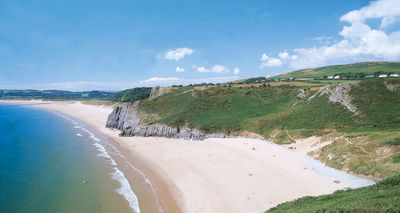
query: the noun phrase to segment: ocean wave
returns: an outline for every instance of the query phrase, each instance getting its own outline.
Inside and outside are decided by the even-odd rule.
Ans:
[[[112,149],[112,151],[111,149],[112,154],[117,155],[123,159],[124,159],[131,169],[135,170],[136,172],[142,176],[145,181],[146,184],[148,184],[151,190],[156,198],[156,200],[159,212],[163,213],[164,212],[162,208],[161,207],[160,202],[157,195],[156,190],[155,190],[153,185],[143,172],[137,168],[132,164],[129,161],[114,145],[107,143]]]
[[[116,166],[117,166],[117,164],[107,151],[104,146],[96,142],[100,142],[100,139],[96,137],[93,133],[86,129],[80,126],[78,126],[78,123],[72,119],[67,116],[57,113],[61,116],[70,121],[74,124],[74,128],[79,129],[85,132],[89,135],[91,139],[95,141],[93,144],[100,153],[98,156],[106,158],[109,160],[114,169],[114,171],[111,175],[113,179],[117,181],[121,184],[120,188],[117,189],[117,192],[123,196],[128,202],[131,209],[136,213],[140,213],[140,210],[138,201],[137,197],[133,191],[132,190],[130,185],[123,172],[119,170]],[[114,149],[118,151],[118,155],[122,155],[121,154],[117,149]],[[76,135],[81,137],[82,135],[78,133]]]
[[[120,182],[121,186],[121,187],[117,189],[117,192],[123,196],[128,202],[130,207],[137,213],[140,213],[140,210],[138,200],[136,196],[133,191],[132,191],[129,183],[125,176],[120,170],[115,167],[114,166],[114,171],[112,174],[112,178]]]
[[[141,175],[144,179],[146,184],[148,184],[153,193],[156,198],[156,202],[158,207],[159,212],[162,213],[164,212],[159,202],[159,200],[157,194],[153,185],[143,172],[137,168],[132,164],[129,161],[114,145],[110,144],[107,144],[112,148],[111,152],[115,155],[117,155],[125,160],[125,161],[129,166],[130,168],[134,170]]]
[[[102,145],[98,143],[94,143],[93,145],[95,146],[100,153],[100,154],[97,155],[108,159],[109,159],[112,165],[115,166],[117,165],[113,158],[110,156],[104,147],[103,145],[102,147]]]
[[[117,165],[113,158],[111,157],[107,151],[104,146],[98,143],[93,143],[93,144],[100,153],[98,156],[100,156],[109,159],[111,163],[114,167],[114,172],[112,173],[112,177],[113,179],[118,181],[121,185],[117,190],[117,192],[123,196],[128,202],[130,207],[134,210],[135,213],[140,213],[140,210],[137,197],[136,196],[132,190],[128,181],[125,177],[125,175],[116,167]]]
[[[97,142],[101,141],[100,140],[99,138],[95,137],[95,135],[93,133],[86,129],[80,126],[76,125],[75,124],[74,128],[79,129],[80,129],[88,134],[89,134],[90,138]]]

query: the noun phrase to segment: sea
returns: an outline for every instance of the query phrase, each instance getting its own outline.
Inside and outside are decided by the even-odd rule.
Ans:
[[[141,202],[145,200],[144,205],[148,212],[162,212],[154,193],[149,190],[144,190],[142,185],[149,182],[138,174],[132,178],[127,178],[127,173],[131,174],[131,170],[135,169],[126,159],[117,148],[107,141],[103,136],[84,124],[58,113],[37,109],[31,107],[18,105],[0,104],[0,212],[14,213],[27,212],[131,212],[141,213]],[[137,191],[142,195],[142,201],[138,201]],[[132,179],[137,180],[138,189],[135,189],[135,183]]]

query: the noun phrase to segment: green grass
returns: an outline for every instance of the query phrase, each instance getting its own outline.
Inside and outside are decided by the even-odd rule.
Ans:
[[[214,87],[206,90],[170,93],[150,101],[146,100],[141,102],[141,111],[146,114],[156,114],[159,119],[152,122],[159,122],[174,126],[188,126],[192,128],[196,128],[208,133],[213,133],[217,132],[229,134],[242,130],[258,133],[268,138],[273,130],[292,130],[298,134],[305,133],[309,135],[317,133],[326,128],[339,128],[350,124],[352,115],[339,105],[333,105],[327,102],[325,97],[317,98],[311,102],[307,103],[302,103],[296,96],[300,88],[287,86],[278,86],[276,87],[238,88],[218,87]],[[283,137],[283,141],[289,138]]]
[[[364,76],[369,74],[380,73],[400,73],[400,63],[394,62],[363,62],[365,63],[360,63],[343,65],[339,65],[329,66],[311,69],[305,69],[292,72],[278,76],[278,78],[282,77],[287,78],[320,78],[324,76],[331,76],[337,74],[353,76]]]
[[[269,213],[291,212],[295,213],[328,212],[400,212],[400,175],[385,179],[375,185],[357,189],[345,190],[341,190],[329,195],[325,195],[316,197],[312,197],[308,196],[289,202],[278,205],[278,206],[267,211]]]
[[[133,102],[135,101],[149,98],[152,88],[150,87],[139,87],[137,88],[129,89],[118,92],[110,98],[111,101],[116,102]]]
[[[394,91],[390,91],[385,84],[383,80],[366,80],[360,82],[359,85],[353,87],[350,93],[352,100],[357,107],[361,112],[360,119],[363,123],[359,124],[363,126],[368,126],[377,129],[389,129],[393,127],[400,127],[400,112],[399,108],[400,104],[400,94],[399,90]],[[393,84],[400,85],[400,80],[386,80],[386,84]]]
[[[400,138],[395,138],[395,139],[385,142],[387,145],[400,145]]]
[[[382,131],[392,129],[400,130],[400,112],[398,108],[400,104],[400,91],[389,91],[381,79],[362,81],[352,87],[350,94],[353,98],[353,102],[359,110],[359,115],[354,115],[341,105],[328,102],[326,97],[316,97],[308,102],[295,97],[301,89],[306,87],[283,86],[244,88],[236,87],[213,87],[203,90],[190,90],[183,88],[162,96],[151,101],[146,100],[141,102],[141,109],[144,114],[156,114],[159,119],[152,122],[159,122],[174,126],[186,126],[198,129],[208,133],[220,132],[227,134],[237,131],[244,130],[257,133],[269,139],[274,130],[287,130],[301,137],[321,133],[322,130],[329,129],[341,130],[345,133]],[[284,140],[276,142],[289,142],[288,137],[280,137]],[[317,91],[308,89],[309,96]],[[400,84],[400,79],[393,82]]]
[[[400,154],[399,154],[395,156],[393,158],[393,163],[400,163]]]

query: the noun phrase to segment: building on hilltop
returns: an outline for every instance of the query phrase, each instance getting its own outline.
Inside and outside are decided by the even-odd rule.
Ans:
[[[385,78],[389,76],[386,74],[381,74],[377,77],[381,78]]]
[[[393,74],[390,74],[390,77],[400,77],[400,75],[397,73]]]

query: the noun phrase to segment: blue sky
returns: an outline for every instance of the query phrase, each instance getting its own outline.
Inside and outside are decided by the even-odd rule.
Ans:
[[[9,88],[65,89],[74,90],[97,89],[113,90],[137,86],[156,85],[184,84],[204,81],[215,82],[254,76],[268,76],[301,68],[369,60],[379,60],[398,61],[400,57],[400,29],[398,21],[400,14],[399,0],[382,0],[378,1],[358,0],[278,0],[214,1],[208,0],[156,1],[152,0],[142,1],[126,0],[112,1],[93,0],[35,1],[1,0],[0,5],[0,87]]]

